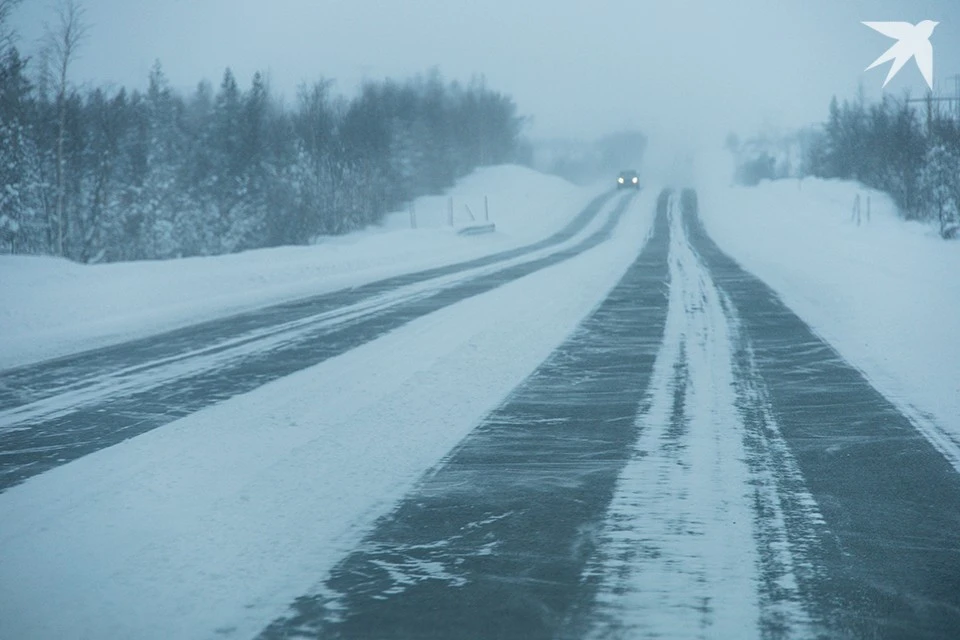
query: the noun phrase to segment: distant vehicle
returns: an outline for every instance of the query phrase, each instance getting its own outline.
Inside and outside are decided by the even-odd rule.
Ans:
[[[621,171],[617,179],[617,189],[633,187],[631,188],[639,189],[639,177],[637,172],[633,170],[626,170]]]

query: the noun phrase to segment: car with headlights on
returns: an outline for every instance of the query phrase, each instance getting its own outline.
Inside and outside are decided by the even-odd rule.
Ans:
[[[632,188],[639,189],[639,177],[637,172],[633,170],[624,170],[619,173],[617,180],[617,189],[628,188]]]

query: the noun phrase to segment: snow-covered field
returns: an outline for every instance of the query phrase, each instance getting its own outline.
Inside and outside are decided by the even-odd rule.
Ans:
[[[270,304],[366,283],[386,277],[459,261],[539,240],[566,224],[600,189],[586,188],[520,166],[508,165],[481,169],[462,180],[445,195],[420,198],[415,203],[417,229],[412,229],[408,211],[389,214],[381,226],[339,237],[326,238],[316,245],[256,250],[226,256],[82,266],[62,259],[43,257],[0,256],[0,369],[147,335]],[[466,237],[458,236],[453,229],[471,222],[467,206],[478,220],[483,220],[485,196],[489,204],[490,220],[496,224],[496,233]],[[448,197],[454,202],[454,228],[448,226]]]
[[[960,243],[940,240],[933,227],[900,219],[890,198],[856,183],[813,179],[765,182],[754,188],[732,187],[718,162],[703,161],[699,176],[700,210],[707,230],[721,248],[774,289],[797,314],[865,374],[872,384],[905,411],[958,468],[960,465]],[[862,222],[858,226],[851,216],[856,195],[860,194]],[[871,203],[871,219],[866,221],[866,199]]]
[[[0,495],[0,549],[0,634],[15,637],[250,637],[281,613],[292,599],[311,590],[376,517],[384,513],[571,333],[579,321],[606,296],[636,256],[649,229],[656,189],[635,198],[611,240],[571,259],[413,321],[402,328],[326,362],[42,474]]]

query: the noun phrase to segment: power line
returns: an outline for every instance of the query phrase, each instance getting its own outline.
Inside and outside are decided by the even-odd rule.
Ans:
[[[954,112],[959,123],[960,121],[960,74],[955,74],[951,77],[954,81],[954,95],[940,96],[934,96],[932,91],[928,92],[926,96],[921,98],[910,98],[906,99],[906,103],[926,103],[928,106],[928,117],[932,113],[934,104],[947,103],[947,113]],[[939,116],[941,112],[938,107],[937,114]]]

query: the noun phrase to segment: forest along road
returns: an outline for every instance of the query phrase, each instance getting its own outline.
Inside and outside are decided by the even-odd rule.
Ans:
[[[432,312],[579,255],[608,239],[636,193],[615,196],[615,191],[599,195],[563,229],[541,242],[461,263],[400,276],[349,289],[213,321],[148,338],[42,363],[0,372],[0,491],[52,468],[137,435],[340,354]]]
[[[615,289],[566,341],[331,570],[261,633],[261,638],[472,638],[807,637],[951,638],[960,626],[960,475],[902,414],[780,301],[774,292],[720,251],[705,233],[698,217],[696,193],[689,189],[680,194],[661,193],[652,237]]]

